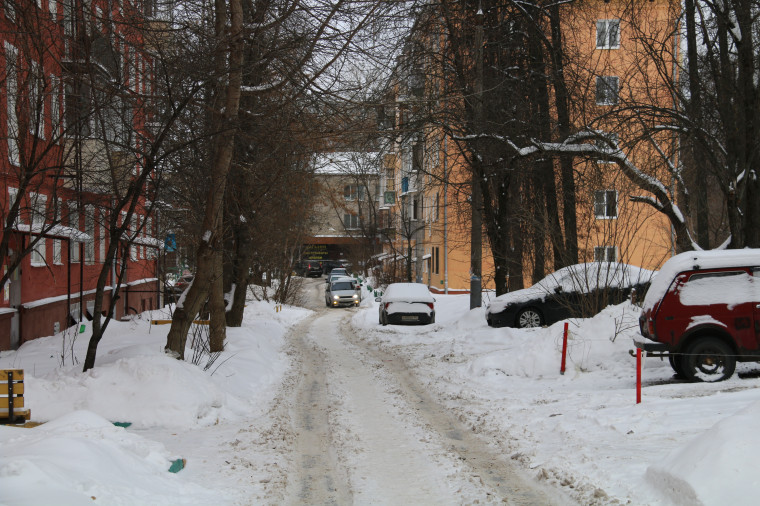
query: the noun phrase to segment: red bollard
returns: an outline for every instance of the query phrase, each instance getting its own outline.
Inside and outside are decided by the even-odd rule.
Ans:
[[[564,325],[563,344],[561,364],[561,374],[564,375],[566,366],[567,341],[568,337],[568,324],[566,321]]]
[[[637,370],[636,393],[636,402],[637,404],[641,403],[641,390],[642,368],[642,350],[639,348],[637,348],[637,356],[636,354],[637,362]]]

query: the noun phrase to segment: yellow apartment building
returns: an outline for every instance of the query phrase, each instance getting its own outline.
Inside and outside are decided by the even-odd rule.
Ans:
[[[393,133],[381,149],[382,161],[379,180],[381,202],[379,221],[383,242],[382,266],[389,278],[425,283],[435,292],[460,293],[470,291],[470,244],[471,240],[470,171],[455,138],[448,136],[433,122],[414,123],[415,116],[426,102],[424,96],[441,83],[426,63],[407,66],[406,75],[396,76],[379,123]],[[585,127],[598,131],[613,142],[603,145],[605,150],[622,150],[633,165],[655,174],[664,163],[677,164],[677,140],[669,135],[643,142],[633,120],[608,113],[632,99],[664,103],[672,100],[667,88],[659,83],[661,68],[654,68],[645,58],[641,45],[647,37],[667,36],[673,32],[678,5],[668,0],[646,1],[632,9],[630,2],[597,0],[566,4],[562,13],[567,70],[572,76],[573,91],[578,99],[571,102],[572,125],[578,130]],[[618,261],[656,270],[673,252],[672,234],[667,220],[650,206],[640,202],[648,196],[636,187],[611,160],[576,157],[574,163],[579,262]],[[487,237],[483,234],[483,288],[492,288],[493,263]],[[532,284],[525,265],[526,286]]]

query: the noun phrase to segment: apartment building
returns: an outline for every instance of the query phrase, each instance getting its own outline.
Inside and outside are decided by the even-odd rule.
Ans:
[[[302,250],[302,258],[316,260],[346,260],[358,268],[379,251],[377,232],[377,212],[379,199],[378,180],[378,152],[350,151],[316,153],[312,162],[315,176],[315,201],[311,215],[312,219],[310,231]]]
[[[443,27],[435,24],[442,15],[436,11],[427,24],[420,22],[388,87],[388,93],[379,112],[379,126],[386,134],[379,184],[384,203],[380,215],[381,229],[385,229],[383,268],[397,278],[427,283],[433,291],[452,293],[469,291],[471,279],[472,170],[473,153],[466,145],[468,132],[447,127],[449,111],[439,112],[443,104],[471,100],[478,87],[469,90],[469,96],[457,98],[442,95],[440,90],[458,77],[440,68],[453,44],[445,39]],[[661,69],[649,64],[642,46],[647,38],[670,37],[675,27],[677,6],[669,0],[642,1],[633,13],[630,2],[600,0],[561,5],[562,32],[571,97],[568,113],[573,131],[593,131],[603,139],[595,142],[599,150],[624,151],[631,163],[654,173],[666,164],[677,164],[677,140],[671,135],[664,135],[655,143],[633,142],[640,132],[610,112],[627,99],[649,99],[653,104],[673,102],[666,86],[661,86]],[[614,163],[603,156],[575,156],[572,162],[578,262],[620,261],[655,270],[673,251],[671,230],[665,217],[641,201],[648,198]],[[483,234],[482,287],[493,288],[494,261],[485,228]],[[552,251],[548,240],[521,256],[522,268],[509,274],[522,276],[527,287],[537,273],[527,262],[535,257],[535,248]],[[529,184],[507,198],[530,200]],[[561,187],[559,165],[556,160],[549,174]],[[532,207],[534,213],[545,213],[543,200]],[[545,100],[556,109],[557,97],[551,94]],[[516,152],[508,152],[505,156],[517,158]],[[485,109],[498,105],[483,103]],[[526,28],[514,25],[515,32]],[[476,72],[475,62],[468,71]],[[525,170],[527,163],[514,170]]]
[[[112,316],[118,318],[159,306],[157,253],[161,247],[144,195],[136,199],[133,207],[118,208],[118,203],[140,171],[140,153],[149,142],[147,102],[152,90],[152,60],[138,28],[148,8],[141,0],[106,1],[54,0],[8,0],[0,8],[1,69],[0,86],[0,217],[3,225],[0,247],[0,260],[6,280],[0,290],[0,349],[15,349],[25,341],[53,334],[93,316],[95,287],[99,277],[106,275],[105,309],[118,283],[119,293]],[[107,257],[113,229],[126,223],[114,258]]]

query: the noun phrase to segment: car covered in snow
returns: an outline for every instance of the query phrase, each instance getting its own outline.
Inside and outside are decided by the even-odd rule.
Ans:
[[[635,338],[633,343],[651,356],[667,357],[676,374],[691,381],[721,381],[733,376],[737,361],[760,361],[760,249],[742,249],[738,250],[689,251],[672,257],[664,264],[645,297],[639,322],[643,339]]]
[[[326,307],[353,306],[358,306],[361,301],[361,291],[359,283],[353,278],[346,276],[332,278],[327,284],[325,292]]]
[[[568,318],[593,316],[609,305],[621,303],[630,297],[632,293],[643,294],[646,290],[655,273],[632,265],[615,262],[594,262],[567,266],[547,276],[529,288],[517,290],[499,296],[486,305],[486,320],[489,326],[527,328],[549,325]]]
[[[379,323],[383,325],[392,324],[430,324],[435,322],[435,300],[426,285],[418,283],[395,283],[388,285],[382,296],[375,299],[379,304]]]

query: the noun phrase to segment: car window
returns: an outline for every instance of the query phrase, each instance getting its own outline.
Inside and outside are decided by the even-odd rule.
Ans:
[[[349,282],[337,282],[332,284],[332,288],[330,288],[334,291],[347,290],[354,290],[353,283]]]
[[[760,285],[756,278],[743,271],[725,271],[721,272],[694,273],[680,289],[679,297],[682,304],[688,306],[717,305],[728,305],[729,309],[739,304],[760,300]]]

